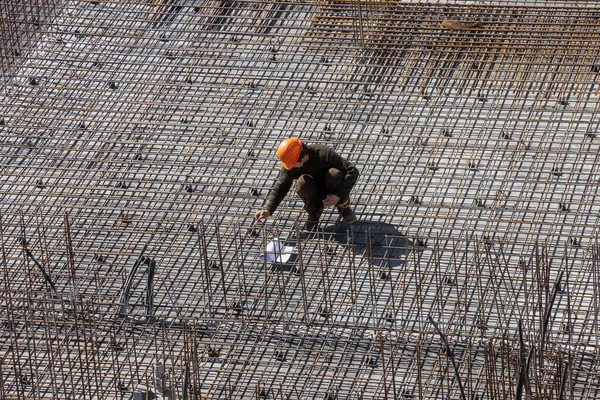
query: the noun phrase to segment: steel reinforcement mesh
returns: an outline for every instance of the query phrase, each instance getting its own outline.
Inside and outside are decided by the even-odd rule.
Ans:
[[[138,398],[207,399],[488,399],[521,398],[594,399],[600,397],[599,326],[600,276],[598,245],[600,29],[600,7],[596,2],[520,1],[252,1],[138,0],[39,1],[13,0],[0,3],[2,75],[0,90],[0,246],[3,284],[0,294],[0,398]],[[254,212],[262,208],[279,169],[274,148],[289,135],[329,145],[358,165],[361,175],[350,199],[359,219],[353,226],[341,223],[334,210],[326,210],[317,233],[304,232],[302,204],[293,191],[264,225],[252,225]],[[266,247],[275,238],[295,250],[285,262],[269,262]]]

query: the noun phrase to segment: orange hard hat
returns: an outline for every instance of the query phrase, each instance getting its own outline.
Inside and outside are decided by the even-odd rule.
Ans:
[[[298,138],[290,138],[282,141],[278,147],[277,154],[283,167],[288,170],[291,170],[294,165],[298,160],[300,156],[302,149],[302,144]]]

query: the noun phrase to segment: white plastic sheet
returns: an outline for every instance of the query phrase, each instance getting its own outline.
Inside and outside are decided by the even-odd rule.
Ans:
[[[292,246],[284,246],[278,238],[275,238],[267,244],[266,251],[266,262],[271,263],[275,262],[284,264],[283,263],[287,262],[296,249]],[[265,258],[265,252],[259,256],[261,262],[264,262]]]

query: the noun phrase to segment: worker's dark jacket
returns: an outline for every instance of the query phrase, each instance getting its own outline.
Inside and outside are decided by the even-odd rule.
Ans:
[[[332,194],[342,198],[351,191],[357,180],[359,173],[354,165],[342,157],[329,147],[318,144],[313,145],[308,145],[309,160],[301,167],[288,170],[281,168],[278,179],[272,189],[266,209],[272,214],[284,198],[290,189],[293,181],[302,175],[307,174],[318,180],[324,180],[325,175],[330,168],[335,168],[341,171],[344,175],[343,180],[336,192]]]

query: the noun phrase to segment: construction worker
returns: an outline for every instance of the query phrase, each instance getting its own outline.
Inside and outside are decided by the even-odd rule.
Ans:
[[[266,209],[257,211],[255,215],[256,220],[260,222],[273,214],[290,189],[294,180],[296,180],[296,191],[304,203],[304,209],[308,215],[306,229],[313,232],[318,226],[318,222],[325,207],[335,206],[344,221],[349,224],[354,223],[357,218],[350,206],[349,194],[357,180],[359,173],[354,165],[327,146],[319,144],[307,145],[295,137],[283,140],[278,147],[277,154],[282,166],[278,179],[272,188]]]

